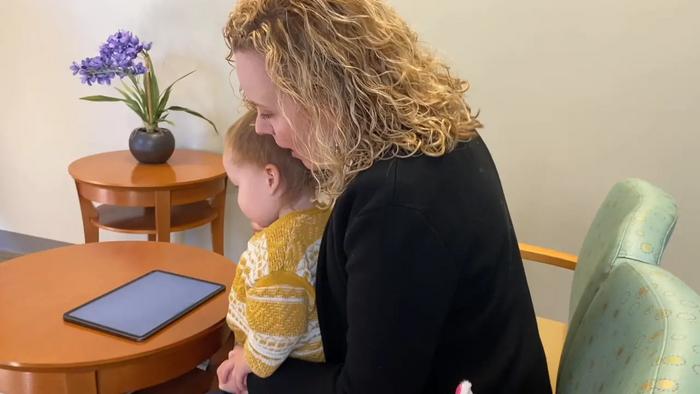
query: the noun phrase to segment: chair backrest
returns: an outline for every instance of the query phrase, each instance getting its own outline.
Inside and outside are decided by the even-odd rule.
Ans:
[[[558,375],[557,393],[700,393],[700,296],[680,280],[660,267],[625,258],[617,260],[591,301],[577,331],[567,340]]]
[[[583,243],[574,276],[569,307],[570,330],[575,330],[580,319],[576,318],[577,311],[582,314],[597,290],[601,282],[610,271],[615,260],[619,258],[628,258],[650,264],[658,265],[664,249],[677,221],[677,207],[673,197],[648,182],[638,179],[628,179],[618,183],[613,187],[600,207]]]

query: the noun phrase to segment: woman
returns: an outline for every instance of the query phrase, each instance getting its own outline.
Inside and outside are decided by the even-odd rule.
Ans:
[[[290,149],[316,176],[322,193],[331,197],[334,207],[319,252],[316,292],[318,312],[326,363],[318,364],[288,359],[270,379],[248,378],[249,393],[452,393],[463,378],[472,381],[474,393],[547,393],[551,391],[543,352],[514,231],[494,163],[476,130],[481,126],[462,96],[469,87],[417,42],[417,36],[391,8],[379,0],[239,0],[224,31],[245,100],[257,110],[256,132],[272,135],[279,146]]]

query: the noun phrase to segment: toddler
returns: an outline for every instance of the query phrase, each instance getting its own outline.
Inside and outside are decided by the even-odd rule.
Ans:
[[[315,284],[317,260],[320,242],[330,211],[316,208],[313,202],[317,185],[308,169],[288,151],[277,146],[272,136],[256,134],[253,125],[257,115],[255,111],[250,111],[231,127],[226,137],[223,163],[229,178],[238,188],[238,205],[256,231],[240,258],[229,298],[229,306],[226,321],[234,333],[235,347],[217,370],[220,389],[230,392],[241,392],[247,390],[246,376],[251,372],[260,377],[269,377],[288,356],[314,362],[324,362],[324,357],[315,303]]]

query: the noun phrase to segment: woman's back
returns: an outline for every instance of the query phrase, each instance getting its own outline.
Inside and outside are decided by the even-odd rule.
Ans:
[[[474,393],[551,392],[546,365],[517,243],[495,166],[482,140],[478,137],[460,145],[451,153],[439,158],[423,156],[377,162],[354,180],[336,204],[321,247],[317,287],[320,321],[328,363],[345,363],[337,383],[336,392],[380,393],[397,392],[451,393],[461,379],[472,380]]]

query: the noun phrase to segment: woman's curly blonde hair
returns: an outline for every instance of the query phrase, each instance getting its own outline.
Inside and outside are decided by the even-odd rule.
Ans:
[[[467,82],[450,74],[448,67],[420,44],[416,35],[390,6],[379,0],[240,0],[228,20],[224,33],[230,52],[227,60],[233,62],[235,51],[252,49],[263,55],[270,78],[282,93],[298,104],[308,117],[310,128],[307,135],[299,136],[309,161],[314,164],[321,191],[336,198],[357,174],[371,166],[376,160],[417,155],[440,156],[452,150],[458,142],[470,139],[481,125],[462,96],[470,88]]]

